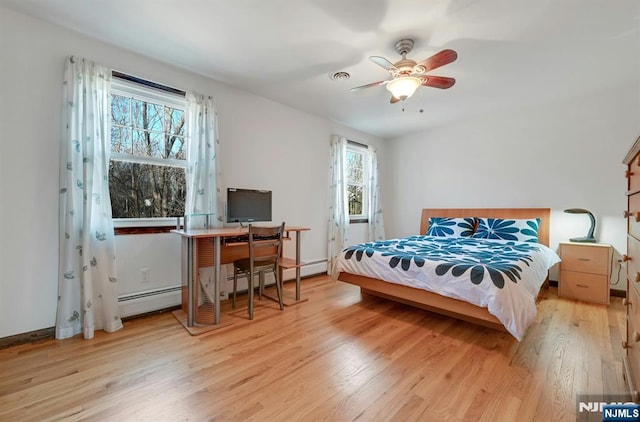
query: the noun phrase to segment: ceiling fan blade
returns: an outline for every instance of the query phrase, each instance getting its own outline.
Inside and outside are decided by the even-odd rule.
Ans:
[[[456,82],[454,78],[435,76],[428,75],[423,77],[424,82],[421,84],[424,86],[433,87],[443,89],[447,89],[453,86]]]
[[[449,49],[445,49],[422,61],[416,65],[425,67],[426,72],[433,70],[450,63],[457,59],[457,55],[456,51]]]
[[[378,56],[370,56],[370,60],[375,63],[389,71],[393,70],[397,69],[396,68],[390,61],[385,58]]]
[[[396,97],[392,95],[391,98],[390,103],[392,104],[396,103],[400,101],[401,100]]]
[[[376,86],[383,85],[389,82],[389,80],[384,80],[386,81],[380,81],[364,85],[356,87],[349,89],[352,91],[354,91],[362,89]]]

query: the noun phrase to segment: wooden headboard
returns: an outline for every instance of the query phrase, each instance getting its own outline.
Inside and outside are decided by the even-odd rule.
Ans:
[[[537,218],[541,219],[538,232],[538,243],[549,246],[550,212],[550,208],[482,208],[474,209],[470,208],[454,209],[423,209],[420,224],[420,234],[426,233],[430,217],[474,217],[497,218],[522,219]]]

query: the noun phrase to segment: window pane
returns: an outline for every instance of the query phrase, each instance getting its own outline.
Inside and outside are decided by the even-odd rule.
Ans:
[[[165,158],[164,153],[164,139],[163,134],[140,130],[133,130],[133,154],[143,156]]]
[[[347,189],[348,191],[348,199],[349,215],[362,215],[363,211],[362,207],[363,205],[363,187],[361,186],[348,185]]]
[[[111,151],[118,153],[132,153],[132,144],[131,142],[130,129],[116,126],[112,126],[111,131]]]
[[[184,111],[167,107],[165,107],[165,131],[170,134],[174,135],[185,136],[184,121]]]
[[[353,183],[363,183],[363,154],[352,151],[347,151],[347,177],[348,182]]]
[[[168,136],[166,142],[168,153],[168,158],[181,159],[186,160],[186,155],[184,143],[184,138],[177,136]]]
[[[185,167],[176,166],[176,160],[181,160],[186,166],[186,146],[185,113],[181,106],[167,106],[159,96],[157,100],[146,101],[143,97],[146,88],[141,86],[134,90],[127,85],[115,85],[116,90],[111,96],[111,151],[120,154],[132,154],[132,162],[123,161],[123,156],[118,156],[109,163],[109,185],[112,202],[113,218],[162,218],[183,215],[186,192]],[[163,159],[171,159],[171,166],[162,165]]]
[[[116,95],[111,95],[111,101],[112,99],[111,105],[112,123],[123,126],[130,126],[130,100],[129,98]]]
[[[163,107],[156,104],[134,99],[132,103],[132,118],[134,127],[153,131],[162,132],[163,128],[162,119],[163,121]]]
[[[109,184],[113,218],[151,218],[184,216],[185,190],[186,183],[184,168],[162,166],[116,161],[111,160],[109,171]]]

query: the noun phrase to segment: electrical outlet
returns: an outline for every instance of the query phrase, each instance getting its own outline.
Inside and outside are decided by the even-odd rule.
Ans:
[[[145,267],[140,269],[140,282],[143,283],[149,283],[150,281],[150,269]]]

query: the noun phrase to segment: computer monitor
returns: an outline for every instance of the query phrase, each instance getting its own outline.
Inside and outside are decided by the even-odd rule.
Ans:
[[[272,221],[272,192],[269,190],[263,190],[232,188],[227,188],[227,223],[259,222]]]

